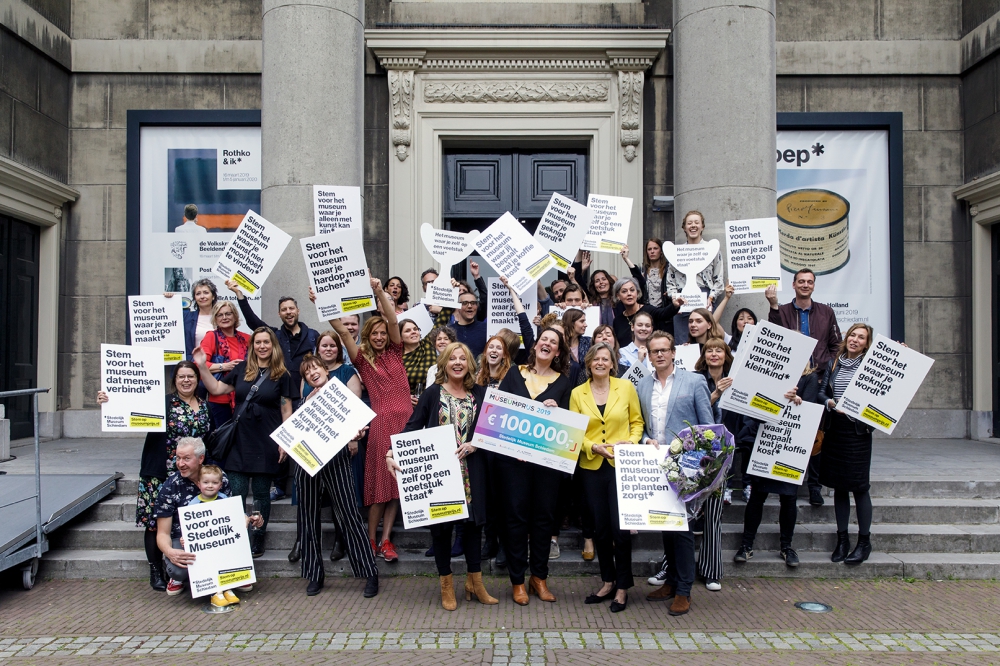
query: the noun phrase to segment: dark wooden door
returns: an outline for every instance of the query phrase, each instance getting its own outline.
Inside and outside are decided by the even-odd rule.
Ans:
[[[4,323],[0,328],[0,391],[32,388],[36,386],[37,367],[39,248],[40,236],[39,227],[0,215],[0,316]],[[33,430],[31,397],[2,400],[6,406],[7,418],[11,420],[11,438],[31,437]]]

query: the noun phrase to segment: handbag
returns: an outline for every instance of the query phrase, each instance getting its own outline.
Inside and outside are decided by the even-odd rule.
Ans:
[[[214,460],[221,463],[225,461],[234,443],[238,421],[248,405],[253,401],[268,372],[264,369],[252,387],[247,397],[237,410],[232,418],[208,434],[204,440],[207,449]]]

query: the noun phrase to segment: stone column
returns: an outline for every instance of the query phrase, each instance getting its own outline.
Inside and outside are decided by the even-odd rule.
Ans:
[[[706,216],[706,238],[718,238],[724,244],[724,220],[775,216],[776,207],[776,115],[775,0],[675,0],[673,41],[675,238],[683,243],[682,218],[687,210],[698,209]],[[761,317],[766,316],[766,301],[756,296],[746,302]],[[734,303],[728,309],[734,313],[738,306]]]
[[[308,301],[308,284],[297,239],[313,235],[313,184],[363,186],[364,56],[364,0],[264,0],[262,34],[263,49],[262,88],[262,215],[294,237],[280,262],[264,286],[263,318],[270,323],[277,322],[277,298],[285,294],[298,299],[303,320],[311,326],[318,324],[314,307]]]

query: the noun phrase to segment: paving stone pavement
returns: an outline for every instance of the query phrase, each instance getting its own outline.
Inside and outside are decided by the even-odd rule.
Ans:
[[[642,597],[651,588],[643,583],[631,592],[628,610],[612,616],[606,605],[585,606],[581,600],[598,585],[592,578],[559,578],[549,581],[560,602],[546,605],[534,598],[527,608],[512,604],[507,581],[491,577],[485,582],[502,603],[492,607],[461,601],[458,612],[449,613],[440,608],[435,578],[401,577],[383,581],[381,594],[365,601],[357,581],[333,580],[318,597],[305,597],[303,580],[275,579],[261,580],[234,613],[209,616],[200,611],[204,602],[152,592],[143,580],[61,580],[40,582],[30,593],[9,587],[0,591],[0,662],[14,664],[82,664],[117,663],[141,657],[149,664],[191,663],[194,654],[199,664],[231,664],[236,652],[241,663],[360,663],[378,654],[406,652],[406,666],[466,664],[582,664],[586,663],[661,664],[674,653],[693,663],[786,664],[977,664],[1000,663],[1000,587],[995,581],[866,581],[727,579],[721,592],[711,593],[696,587],[692,612],[678,619],[668,616],[666,605],[648,602]],[[794,601],[821,601],[834,607],[830,614],[809,614],[793,608]]]

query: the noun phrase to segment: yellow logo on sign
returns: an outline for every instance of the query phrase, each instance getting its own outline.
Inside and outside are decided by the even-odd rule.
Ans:
[[[525,270],[531,278],[536,279],[549,268],[548,257],[546,256],[531,266],[530,266]]]
[[[440,504],[430,505],[430,518],[433,520],[451,516],[460,515],[464,506],[464,503],[460,502],[458,503]]]
[[[360,298],[351,298],[342,300],[341,305],[341,309],[345,313],[364,308],[368,308],[372,307],[372,299],[369,297],[362,297]]]
[[[892,427],[893,421],[889,417],[876,410],[869,405],[861,413],[861,417],[866,419],[883,427],[888,428]]]
[[[183,352],[175,351],[164,351],[164,362],[171,363],[180,361],[184,359],[184,355]]]
[[[139,415],[130,415],[129,427],[134,428],[159,428],[162,424],[162,419],[163,418]]]
[[[773,285],[777,286],[780,281],[776,278],[755,278],[751,280],[751,289],[757,289],[766,288]]]
[[[560,255],[554,252],[550,251],[549,254],[554,259],[559,270],[565,270],[570,264],[569,260],[565,259]]]
[[[298,462],[311,470],[317,469],[322,465],[313,454],[311,450],[304,441],[300,441],[293,446],[291,450],[293,454],[297,457]]]
[[[672,514],[664,512],[652,511],[648,511],[648,522],[650,526],[663,527],[679,527],[683,525],[684,521],[684,517],[677,514]]]
[[[617,252],[621,251],[625,244],[619,242],[613,241],[601,240],[599,246],[601,250],[607,250]]]
[[[233,276],[233,280],[242,290],[251,295],[255,294],[258,289],[257,286],[241,273],[237,271]]]
[[[757,393],[750,401],[750,406],[772,414],[778,414],[781,410],[781,405],[768,398],[764,397]]]
[[[248,568],[243,570],[229,571],[219,574],[218,579],[218,585],[222,587],[250,580],[251,578],[251,570]]]
[[[776,476],[780,476],[786,478],[797,481],[801,478],[801,471],[789,467],[777,462],[775,462],[772,467],[771,473]]]

